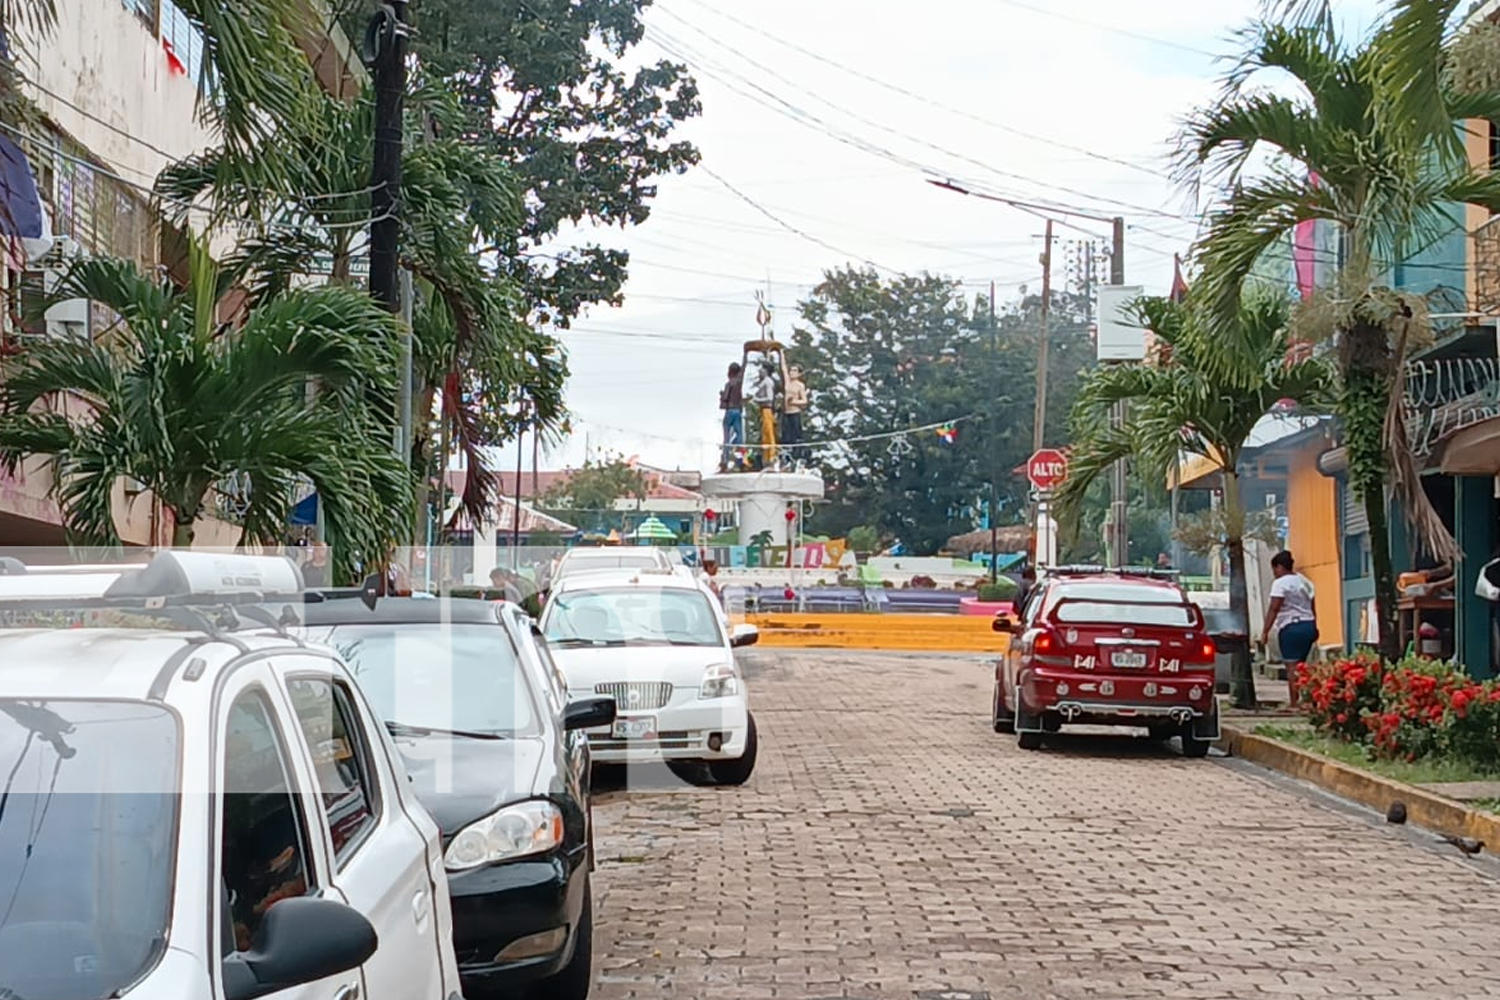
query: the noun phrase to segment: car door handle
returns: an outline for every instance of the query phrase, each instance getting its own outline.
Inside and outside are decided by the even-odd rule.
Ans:
[[[419,925],[425,922],[429,911],[429,893],[424,889],[417,892],[413,898],[412,903],[412,909],[414,918]]]
[[[335,995],[334,1000],[359,1000],[361,990],[358,982],[344,985]]]

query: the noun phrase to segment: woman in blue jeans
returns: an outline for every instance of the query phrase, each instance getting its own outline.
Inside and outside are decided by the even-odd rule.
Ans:
[[[1304,576],[1295,571],[1293,558],[1290,552],[1283,550],[1272,557],[1271,564],[1274,578],[1261,639],[1263,645],[1268,644],[1271,631],[1276,630],[1282,662],[1290,668],[1299,663],[1306,662],[1318,638],[1313,584]]]

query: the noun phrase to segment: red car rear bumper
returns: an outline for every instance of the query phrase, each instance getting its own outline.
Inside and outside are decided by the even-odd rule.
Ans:
[[[1217,728],[1214,669],[1165,675],[1105,673],[1059,667],[1032,665],[1022,669],[1018,681],[1026,708],[1032,712],[1057,713],[1064,721],[1127,725],[1178,724],[1212,717]]]

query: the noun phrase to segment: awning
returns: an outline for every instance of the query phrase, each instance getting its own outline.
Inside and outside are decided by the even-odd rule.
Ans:
[[[41,238],[44,234],[42,206],[35,179],[27,159],[19,147],[6,136],[0,134],[0,237]]]
[[[1495,416],[1468,426],[1447,436],[1435,450],[1438,467],[1443,474],[1482,477],[1500,476],[1500,416]]]

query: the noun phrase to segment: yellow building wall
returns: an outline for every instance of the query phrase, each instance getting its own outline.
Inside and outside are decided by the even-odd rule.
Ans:
[[[1344,641],[1344,621],[1340,562],[1342,543],[1338,522],[1338,500],[1335,480],[1321,474],[1317,467],[1318,448],[1302,448],[1289,457],[1286,499],[1288,526],[1288,547],[1294,557],[1297,569],[1310,580],[1315,588],[1320,646],[1342,645]]]

